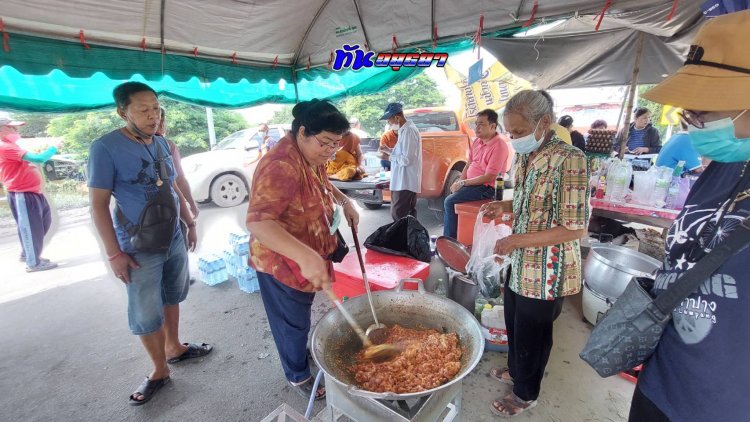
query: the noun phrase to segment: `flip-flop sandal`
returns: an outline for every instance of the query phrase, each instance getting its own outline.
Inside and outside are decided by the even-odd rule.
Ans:
[[[170,377],[168,376],[157,380],[151,380],[148,376],[144,381],[129,398],[129,404],[132,406],[139,406],[144,404],[150,400],[160,389],[171,381]],[[143,398],[139,400],[134,397],[140,394]]]
[[[493,414],[497,416],[504,417],[506,418],[516,416],[524,412],[533,408],[538,404],[537,400],[524,401],[513,393],[508,396],[497,399],[490,403],[490,408]],[[496,404],[502,407],[501,411]]]
[[[211,352],[213,348],[210,344],[204,343],[199,344],[189,343],[183,343],[183,345],[187,346],[187,350],[179,356],[172,358],[168,359],[168,364],[174,364],[186,360],[205,356]]]
[[[315,377],[311,376],[311,377],[299,384],[294,383],[289,380],[289,384],[292,388],[294,390],[305,399],[309,399],[311,395],[313,390],[314,382]],[[318,393],[321,389],[325,389],[324,381],[322,378],[318,386]],[[325,391],[322,395],[317,395],[317,391],[315,399],[317,401],[325,398],[326,394]]]
[[[495,367],[490,370],[490,377],[502,383],[512,386],[515,384],[509,373],[509,368],[505,367],[503,368]],[[504,378],[503,375],[507,373],[509,378]]]

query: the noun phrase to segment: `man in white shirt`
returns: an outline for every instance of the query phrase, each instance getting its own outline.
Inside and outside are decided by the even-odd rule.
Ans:
[[[398,142],[390,155],[391,167],[391,177],[390,188],[392,196],[391,205],[391,215],[394,221],[409,215],[416,217],[416,204],[417,194],[421,192],[422,162],[422,153],[421,136],[415,124],[404,117],[402,103],[392,103],[387,106],[383,115],[380,120],[387,120],[389,124],[395,124],[399,125],[398,136]]]

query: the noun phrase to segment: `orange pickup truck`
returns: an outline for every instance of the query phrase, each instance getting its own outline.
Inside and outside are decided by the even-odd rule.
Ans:
[[[470,141],[475,135],[474,131],[458,118],[455,112],[449,109],[433,107],[410,110],[404,112],[406,118],[414,122],[421,134],[423,159],[422,166],[422,183],[420,197],[428,200],[429,208],[442,212],[445,197],[450,193],[449,187],[459,178],[468,161]],[[341,191],[367,209],[376,209],[390,202],[389,180],[381,180],[378,167],[367,166],[370,175],[362,180],[346,182],[331,180]]]

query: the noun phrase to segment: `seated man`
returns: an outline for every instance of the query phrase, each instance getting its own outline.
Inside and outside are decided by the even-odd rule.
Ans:
[[[694,148],[687,130],[687,124],[681,120],[681,130],[672,136],[666,144],[662,148],[656,160],[656,165],[669,167],[674,169],[677,165],[679,161],[685,161],[685,170],[694,173],[698,173],[702,172],[703,168],[700,157]]]
[[[477,114],[476,127],[476,132],[478,136],[472,143],[470,151],[470,163],[464,169],[459,180],[450,187],[452,193],[445,199],[444,210],[444,235],[453,238],[457,238],[457,217],[454,206],[458,203],[494,198],[494,181],[499,173],[505,174],[509,170],[507,166],[508,150],[507,144],[497,132],[498,114],[490,109],[485,109]]]
[[[380,143],[378,151],[381,159],[381,167],[385,170],[389,172],[391,168],[390,155],[397,143],[398,139],[398,130],[393,128],[391,125],[388,125],[387,130],[383,134],[380,140]]]

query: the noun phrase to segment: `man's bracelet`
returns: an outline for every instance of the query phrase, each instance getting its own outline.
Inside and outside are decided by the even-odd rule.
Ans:
[[[110,262],[122,255],[125,253],[121,251],[118,251],[117,253],[111,256],[108,256],[108,259]]]

